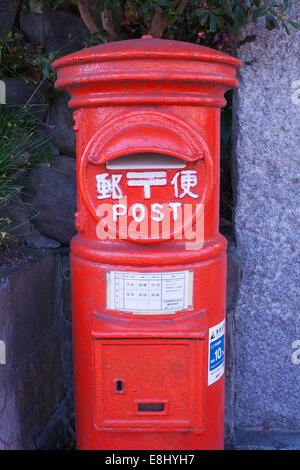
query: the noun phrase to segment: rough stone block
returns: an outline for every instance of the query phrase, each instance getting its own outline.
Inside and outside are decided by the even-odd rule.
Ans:
[[[20,0],[1,0],[0,5],[0,39],[4,38],[9,31],[13,25],[20,2]]]
[[[299,167],[300,149],[299,145],[300,101],[297,97],[300,93],[300,73],[299,69],[300,47],[299,33],[293,31],[290,37],[282,30],[267,31],[260,21],[256,26],[252,24],[241,30],[237,39],[237,56],[244,63],[239,75],[240,86],[234,97],[234,160],[233,164],[235,205],[234,224],[237,246],[237,254],[241,257],[242,277],[237,304],[234,315],[235,327],[236,398],[234,416],[236,429],[241,430],[245,429],[295,431],[300,429],[299,389],[299,366],[291,361],[293,341],[300,339],[299,256],[299,222],[300,218],[299,193]],[[299,22],[300,16],[299,3],[295,2],[290,16]]]
[[[285,432],[280,431],[254,430],[239,430],[236,435],[235,450],[299,450],[300,446],[300,432],[295,431]]]
[[[28,189],[27,201],[32,209],[32,222],[34,226],[40,233],[65,245],[69,245],[70,240],[76,232],[74,216],[77,204],[76,193],[76,161],[72,158],[60,154],[55,161],[51,162],[51,166],[41,166],[32,170],[29,177],[30,186]]]
[[[50,109],[49,114],[49,125],[54,129],[51,136],[52,140],[58,148],[62,154],[70,156],[76,158],[76,137],[75,132],[73,129],[74,123],[72,115],[72,112],[68,106],[69,97],[66,93],[58,92]]]
[[[68,12],[58,10],[44,9],[42,14],[36,14],[32,12],[22,12],[21,23],[20,21],[21,27],[26,37],[30,42],[39,44],[48,51],[54,51],[61,50],[61,55],[66,55],[77,50],[82,48],[82,44],[84,39],[84,33],[89,33],[80,17]]]
[[[49,90],[45,84],[40,84],[35,86],[20,79],[11,77],[2,79],[5,83],[5,100],[8,109],[13,110],[18,106],[27,106],[32,114],[39,120],[43,121],[49,109]]]
[[[0,296],[0,339],[5,345],[5,357],[0,364],[0,449],[37,449],[39,438],[50,422],[55,423],[55,414],[63,401],[70,400],[70,394],[65,380],[64,371],[67,367],[64,362],[68,360],[70,369],[70,356],[65,357],[65,343],[71,342],[70,331],[66,329],[65,319],[61,311],[61,291],[60,272],[57,265],[57,258],[52,252],[23,247],[21,254],[9,258],[10,262],[3,263],[1,267]],[[54,435],[50,438],[50,432],[48,427],[48,441],[44,436],[43,445],[53,446]],[[60,415],[60,420],[68,420],[67,413]]]

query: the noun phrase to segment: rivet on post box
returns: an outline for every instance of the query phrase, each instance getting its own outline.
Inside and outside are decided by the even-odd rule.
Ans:
[[[236,72],[242,64],[236,59],[226,54],[190,43],[156,39],[146,36],[138,40],[129,40],[92,47],[56,60],[52,65],[57,73],[56,87],[70,94],[69,106],[73,109],[77,142],[78,206],[76,216],[77,235],[71,241],[71,258],[76,439],[78,449],[223,449],[226,264],[226,239],[219,234],[219,188],[220,110],[226,103],[223,93],[238,86]]]

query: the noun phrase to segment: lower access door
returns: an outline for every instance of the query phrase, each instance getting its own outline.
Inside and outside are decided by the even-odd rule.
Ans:
[[[204,428],[204,385],[205,381],[204,352],[204,340],[158,339],[93,339],[94,354],[95,423],[97,427],[156,428]]]

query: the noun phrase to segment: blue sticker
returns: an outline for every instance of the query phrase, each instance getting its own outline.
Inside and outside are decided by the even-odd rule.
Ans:
[[[225,345],[225,319],[222,322],[213,327],[209,329],[209,347],[208,370],[208,385],[210,385],[217,381],[224,373]]]

